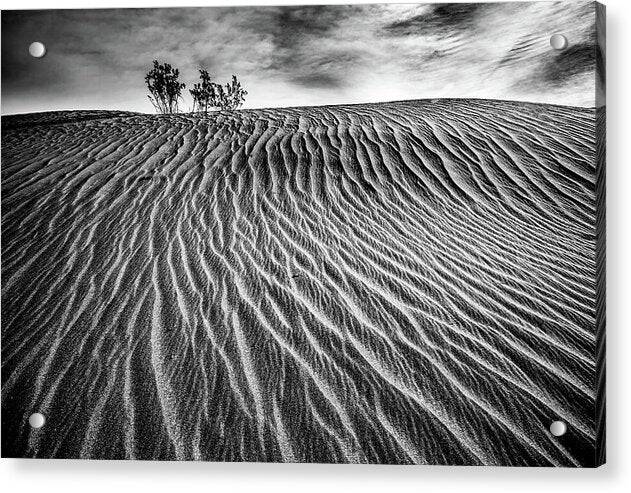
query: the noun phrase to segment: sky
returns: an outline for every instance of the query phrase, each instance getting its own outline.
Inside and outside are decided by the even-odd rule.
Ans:
[[[591,2],[523,2],[515,3],[457,4],[379,4],[320,6],[17,11],[2,11],[2,70],[1,105],[3,114],[75,109],[104,109],[153,112],[143,78],[156,58],[180,68],[181,80],[187,84],[181,108],[188,111],[192,103],[188,91],[196,80],[198,68],[206,68],[217,82],[226,83],[234,73],[249,93],[243,108],[323,105],[432,98],[490,98],[593,107],[598,93],[603,90],[595,68],[603,61],[596,36],[594,6]],[[47,55],[38,59],[30,56],[27,49],[33,40],[46,44]],[[561,51],[552,49],[548,39],[557,32],[567,37],[568,47]]]

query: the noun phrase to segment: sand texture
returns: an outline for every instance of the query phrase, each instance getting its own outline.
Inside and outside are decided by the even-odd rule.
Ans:
[[[598,415],[603,337],[604,171],[600,170],[596,127],[605,116],[591,109],[478,100],[430,100],[365,105],[253,110],[217,114],[157,116],[109,112],[62,112],[2,118],[2,452],[4,456],[314,462],[591,466],[600,462],[602,424]],[[566,436],[554,438],[547,429],[556,418],[569,424]],[[44,428],[31,430],[27,417],[38,410],[48,418]]]

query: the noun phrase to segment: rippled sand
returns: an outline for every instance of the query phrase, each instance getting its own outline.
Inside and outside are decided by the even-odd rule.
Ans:
[[[107,112],[63,112],[2,118],[2,452],[4,456],[216,460],[593,466],[600,461],[597,386],[604,299],[596,268],[602,265],[604,216],[601,172],[597,172],[596,111],[588,109],[489,101],[443,100],[366,105],[243,111],[212,116],[156,116]],[[549,423],[558,418],[568,423],[568,434],[557,439],[548,432]],[[36,410],[48,417],[45,427],[31,431],[27,417]]]

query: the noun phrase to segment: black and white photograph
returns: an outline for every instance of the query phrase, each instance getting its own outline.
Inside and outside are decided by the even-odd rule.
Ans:
[[[26,10],[2,10],[1,110],[1,216],[2,456],[12,458],[595,468],[605,463],[605,92],[605,6],[584,0],[539,2],[312,5]]]

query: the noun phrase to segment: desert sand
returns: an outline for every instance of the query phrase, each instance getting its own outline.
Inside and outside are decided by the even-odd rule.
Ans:
[[[145,115],[119,112],[79,111],[11,116],[2,118],[2,452],[4,456],[316,462],[591,466],[598,462],[597,389],[604,301],[600,293],[603,238],[597,233],[604,220],[596,132],[599,116],[594,109],[476,100],[428,100],[378,104],[240,111],[207,115]],[[557,439],[547,429],[557,418],[568,423],[568,434]],[[31,430],[27,417],[36,410],[48,418],[44,428]]]

